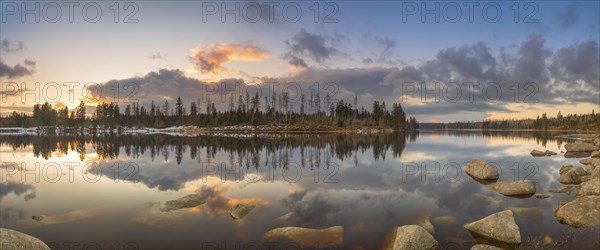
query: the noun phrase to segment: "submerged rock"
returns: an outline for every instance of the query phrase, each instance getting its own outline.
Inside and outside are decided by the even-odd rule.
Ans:
[[[591,196],[584,196],[563,204],[556,210],[555,215],[556,219],[561,223],[570,225],[574,227],[600,227],[600,196],[589,195]]]
[[[501,194],[508,196],[527,197],[531,196],[536,193],[536,183],[530,180],[519,180],[517,181],[498,182],[487,185],[488,187]]]
[[[44,218],[44,216],[42,215],[35,215],[31,217],[33,218],[31,219],[38,221],[42,221]]]
[[[418,225],[422,227],[428,232],[432,235],[436,234],[435,233],[435,229],[433,225],[431,223],[429,219],[430,218],[425,218],[418,222]]]
[[[592,179],[582,184],[580,188],[577,193],[576,197],[581,197],[591,195],[600,196],[600,179]]]
[[[196,207],[196,206],[204,204],[206,201],[199,195],[195,194],[191,194],[186,196],[185,196],[175,200],[170,200],[165,202],[163,206],[158,209],[161,211],[166,212],[185,208],[189,208]]]
[[[586,143],[578,141],[575,141],[577,142],[565,144],[564,146],[568,153],[569,152],[589,152],[593,151],[598,150],[598,147],[590,143]]]
[[[547,191],[554,193],[563,193],[569,195],[570,195],[573,190],[573,186],[567,186],[561,189],[550,189]]]
[[[5,228],[0,228],[0,249],[16,249],[39,250],[50,250],[50,247],[40,240],[32,236],[13,230]]]
[[[546,194],[539,193],[535,194],[535,197],[539,199],[545,199],[550,197],[550,195]]]
[[[434,238],[427,230],[420,226],[416,225],[404,225],[406,226],[401,226],[394,229],[392,242],[390,242],[390,246],[387,246],[386,249],[401,250],[416,249],[420,249],[433,250],[438,248],[439,244]]]
[[[495,180],[499,178],[499,174],[497,170],[486,162],[480,159],[475,159],[466,164],[464,168],[464,171],[468,174],[479,179],[486,180]]]
[[[264,234],[262,238],[263,242],[275,242],[280,244],[294,244],[301,248],[315,248],[319,249],[324,248],[332,248],[341,246],[343,243],[343,239],[344,227],[340,226],[335,226],[323,229],[315,229],[296,227],[285,227],[272,229]]]
[[[502,247],[514,247],[521,244],[521,239],[520,230],[514,219],[514,213],[510,210],[506,210],[491,215],[477,221],[466,224],[463,226],[477,239],[478,243],[484,243]]]
[[[254,204],[237,204],[231,208],[229,212],[232,218],[236,219],[236,220],[244,218],[247,215],[255,208],[256,208],[256,205]]]

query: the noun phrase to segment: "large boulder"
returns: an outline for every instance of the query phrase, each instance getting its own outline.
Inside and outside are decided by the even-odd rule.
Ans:
[[[21,249],[26,250],[50,250],[50,247],[40,240],[32,236],[13,230],[5,228],[0,228],[0,249],[21,250]]]
[[[582,184],[580,188],[577,193],[576,197],[581,197],[585,196],[592,195],[600,196],[600,179],[592,179]]]
[[[555,215],[556,219],[561,223],[567,224],[576,227],[600,227],[600,196],[589,195],[581,197],[567,203],[561,206],[556,210]]]
[[[406,225],[399,227],[395,228],[394,237],[390,245],[385,248],[388,249],[399,250],[420,249],[433,250],[438,248],[439,244],[434,238],[427,230],[420,226],[416,225]]]
[[[284,247],[289,245],[295,247],[315,249],[330,248],[340,247],[343,243],[344,226],[334,226],[323,229],[315,229],[296,227],[285,227],[272,229],[264,234],[262,238],[263,242],[272,242]]]
[[[196,207],[196,206],[204,204],[206,202],[204,198],[199,195],[195,194],[191,194],[186,196],[185,196],[175,200],[170,200],[165,202],[162,207],[159,208],[160,211],[167,212],[180,209]]]
[[[510,248],[515,247],[521,244],[521,237],[520,230],[514,219],[514,213],[510,210],[506,210],[491,215],[477,221],[466,224],[464,226],[476,239],[478,243]]]
[[[598,147],[590,143],[586,143],[578,141],[577,141],[573,143],[564,144],[566,145],[564,146],[568,153],[569,152],[589,152],[593,151],[598,150]]]
[[[237,204],[231,208],[229,212],[232,218],[237,219],[235,220],[241,219],[243,218],[253,210],[257,206],[254,204]]]
[[[483,180],[495,180],[499,178],[499,174],[497,170],[486,162],[480,159],[476,159],[467,163],[464,168],[465,172],[470,175],[476,178]]]
[[[536,182],[529,180],[519,180],[517,181],[512,181],[500,182],[492,183],[488,185],[491,189],[499,193],[507,196],[528,197],[534,195],[536,192]]]
[[[594,158],[600,158],[600,151],[594,151],[591,153],[591,157]]]

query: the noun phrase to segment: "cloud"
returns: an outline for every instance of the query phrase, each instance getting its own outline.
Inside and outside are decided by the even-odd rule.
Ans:
[[[162,60],[166,59],[167,55],[165,54],[159,53],[161,52],[153,52],[148,55],[149,60],[150,59],[155,60]]]
[[[25,46],[23,42],[21,41],[11,41],[7,39],[3,39],[0,43],[0,51],[4,53],[11,53],[15,52],[22,51],[25,49]]]
[[[525,102],[534,105],[576,103],[581,102],[597,104],[600,91],[599,56],[598,41],[589,41],[554,50],[547,47],[543,36],[534,34],[529,36],[516,46],[505,48],[495,51],[483,41],[440,50],[433,59],[419,64],[397,67],[339,68],[335,69],[314,67],[310,67],[304,59],[295,55],[288,57],[292,65],[303,69],[292,74],[279,77],[257,77],[253,80],[257,83],[275,82],[281,84],[296,83],[308,98],[316,83],[322,99],[329,93],[335,101],[340,100],[352,101],[355,95],[359,97],[358,105],[369,109],[374,100],[385,101],[388,106],[393,102],[405,101],[402,105],[410,115],[434,115],[439,116],[469,112],[469,117],[485,117],[491,112],[515,112],[506,105]],[[155,100],[158,104],[167,100],[174,100],[179,96],[187,103],[194,101],[205,92],[207,87],[226,84],[239,87],[245,87],[247,83],[241,79],[224,79],[218,82],[208,82],[184,76],[183,71],[162,69],[144,76],[111,81],[123,86],[127,83],[135,83],[139,88],[139,92],[134,96],[148,106],[150,100]],[[413,96],[405,93],[404,85],[426,83],[428,88],[434,88],[434,83],[440,83],[439,89],[445,90],[451,84],[462,86],[460,98],[456,100],[441,99],[440,103],[432,103],[432,98],[422,99],[422,89]],[[222,110],[229,102],[228,96],[218,95],[210,98]],[[501,96],[494,96],[494,89],[486,95],[485,88],[493,83],[504,91]],[[537,87],[534,93],[524,87],[527,82],[533,82]],[[472,82],[479,83],[479,87],[470,90],[463,84]],[[519,99],[515,99],[514,84],[521,89]],[[264,96],[270,97],[270,93],[262,92],[261,103]],[[403,95],[414,97],[410,100],[402,99]],[[454,98],[454,93],[450,92],[445,95]],[[293,108],[297,109],[300,105],[293,102]],[[537,99],[537,103],[529,103],[533,99]],[[534,95],[529,99],[524,98],[530,94]],[[282,89],[275,89],[280,93]]]
[[[13,193],[18,196],[25,194],[23,198],[27,201],[32,199],[36,197],[35,191],[35,187],[32,185],[28,184],[9,181],[9,182],[4,183],[0,183],[0,200],[11,193]]]
[[[294,35],[290,40],[286,40],[285,43],[289,50],[288,52],[283,55],[283,58],[290,59],[290,63],[298,61],[292,59],[299,58],[309,58],[319,63],[320,63],[334,55],[338,53],[338,52],[334,47],[326,45],[326,37],[318,35],[307,32],[303,27],[299,32]]]
[[[292,55],[290,55],[289,58],[289,64],[296,67],[301,68],[308,68],[308,66],[306,62],[302,59]]]
[[[224,64],[233,61],[247,61],[254,62],[263,60],[271,56],[269,52],[259,47],[245,43],[243,44],[238,44],[219,43],[215,44],[211,44],[205,47],[192,49],[193,55],[189,58],[197,70],[203,73],[210,73],[218,76],[222,71],[225,71]]]
[[[540,35],[533,34],[528,36],[527,40],[522,43],[518,51],[519,55],[518,59],[514,67],[514,79],[520,82],[534,82],[540,84],[547,83],[549,79],[546,63],[546,59],[552,55],[552,51],[544,47],[545,39]]]
[[[559,22],[560,26],[564,28],[568,28],[572,27],[576,24],[578,17],[576,6],[573,4],[563,10],[557,15],[557,19]]]
[[[35,73],[35,70],[36,62],[25,58],[24,65],[23,67],[21,64],[17,64],[13,67],[10,66],[1,61],[0,62],[0,77],[15,78],[31,75]]]
[[[98,85],[101,91],[91,87],[91,102],[115,102],[114,97],[104,93],[111,93],[113,86],[119,86],[119,93],[123,93],[120,98],[128,97],[125,101],[129,102],[137,100],[142,105],[148,107],[153,99],[157,105],[162,105],[166,99],[173,106],[177,97],[181,97],[186,104],[201,98],[205,101],[209,92],[212,93],[210,99],[219,109],[219,105],[227,103],[228,99],[224,99],[219,93],[213,93],[209,91],[216,86],[225,86],[237,90],[237,88],[244,85],[244,81],[241,79],[230,78],[220,80],[216,82],[209,82],[187,77],[182,70],[174,69],[159,69],[161,70],[149,72],[145,76],[111,80],[103,84]],[[232,93],[233,91],[225,93]]]

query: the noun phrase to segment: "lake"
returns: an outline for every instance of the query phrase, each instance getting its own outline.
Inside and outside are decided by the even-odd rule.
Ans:
[[[429,219],[435,228],[435,238],[444,249],[469,249],[476,241],[462,225],[510,208],[521,230],[522,248],[600,248],[600,230],[575,228],[558,223],[553,214],[560,202],[572,200],[576,193],[550,193],[548,189],[563,189],[563,185],[557,182],[559,167],[569,164],[578,165],[581,158],[565,158],[561,150],[567,141],[552,134],[528,132],[423,132],[363,135],[352,134],[288,135],[278,134],[247,136],[236,135],[222,136],[123,135],[81,136],[0,136],[0,188],[1,225],[37,237],[53,248],[170,249],[262,249],[261,235],[274,228],[288,226],[323,228],[334,226],[344,226],[344,245],[340,248],[369,249],[380,248],[392,228]],[[500,169],[500,181],[526,179],[537,181],[537,192],[551,195],[548,199],[507,197],[497,193],[468,176],[463,170],[464,164],[476,158],[483,159]],[[163,213],[156,208],[163,202],[179,198],[190,194],[199,194],[207,201],[203,205]],[[236,204],[256,204],[257,208],[240,220],[234,220],[229,214],[229,209]],[[534,149],[556,151],[558,155],[534,158],[529,153]],[[36,215],[44,215],[43,221],[32,220]]]

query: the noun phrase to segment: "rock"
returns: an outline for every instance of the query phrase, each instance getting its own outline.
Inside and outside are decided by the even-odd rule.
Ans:
[[[592,171],[591,175],[591,179],[596,179],[600,178],[600,167],[594,167],[596,168]]]
[[[514,219],[514,213],[510,210],[505,210],[486,217],[480,220],[463,225],[478,241],[485,241],[493,245],[503,247],[514,247],[521,244],[521,237],[520,230]]]
[[[583,159],[579,161],[581,164],[586,165],[591,165],[593,163],[593,159],[591,158],[585,158],[587,159]]]
[[[205,203],[205,200],[199,195],[195,194],[191,194],[178,199],[166,201],[163,206],[158,209],[161,211],[165,212],[186,208],[191,208]]]
[[[564,155],[565,158],[583,158],[591,156],[591,152],[566,152]]]
[[[572,191],[573,187],[574,186],[567,186],[559,190],[557,189],[550,189],[547,191],[554,193],[564,193],[568,195],[570,195]]]
[[[38,221],[42,221],[44,218],[44,216],[42,215],[35,215],[31,217],[33,218],[31,219]]]
[[[417,225],[406,225],[399,227],[395,228],[394,238],[391,246],[386,249],[400,250],[417,249],[426,249],[433,250],[438,248],[439,244],[429,232],[422,227]]]
[[[568,153],[569,152],[589,152],[593,151],[598,150],[598,147],[590,143],[586,143],[577,141],[577,142],[565,144],[564,146]]]
[[[477,244],[472,247],[471,246],[471,250],[505,250],[502,248],[490,245],[478,244]]]
[[[579,161],[581,164],[589,166],[596,168],[596,167],[600,166],[600,158],[587,158]]]
[[[583,176],[580,176],[580,179],[582,183],[591,180],[591,175],[587,175]]]
[[[564,171],[562,171],[563,169],[561,168],[562,173],[558,179],[556,180],[559,182],[563,184],[578,184],[582,182],[581,177],[582,176],[589,175],[589,173],[582,168],[580,167],[571,167],[573,168],[569,168]]]
[[[470,175],[479,179],[486,180],[495,180],[499,178],[499,175],[497,170],[484,161],[479,159],[475,159],[465,165],[464,169],[466,173]]]
[[[562,166],[559,171],[559,174],[562,174],[575,167],[571,165],[565,165],[567,166]]]
[[[546,152],[538,150],[532,150],[530,154],[535,157],[541,157],[546,156]]]
[[[539,193],[535,194],[535,197],[539,199],[545,199],[550,197],[550,195],[546,194]]]
[[[26,234],[13,230],[5,228],[0,228],[0,249],[28,249],[35,250],[50,250],[50,247],[40,240],[36,238]]]
[[[253,210],[257,206],[254,204],[237,204],[231,208],[229,212],[232,218],[237,219],[235,220],[241,219],[243,218]]]
[[[585,196],[592,195],[600,196],[600,179],[592,179],[582,184],[580,188],[577,193],[576,197],[581,197]]]
[[[600,158],[600,151],[596,150],[598,151],[593,151],[591,155],[592,158]]]
[[[429,219],[430,218],[425,218],[418,222],[418,226],[419,226],[423,227],[426,231],[432,235],[436,234],[435,233],[435,229],[433,225],[431,223]]]
[[[589,195],[581,197],[567,203],[561,206],[556,210],[555,215],[556,219],[561,223],[571,225],[571,226],[580,228],[583,227],[600,227],[600,196]]]
[[[498,182],[487,185],[488,187],[501,194],[508,196],[512,196],[525,197],[532,196],[536,191],[536,183],[530,180],[521,180],[517,181]]]
[[[544,151],[536,150],[532,150],[530,154],[535,157],[539,157],[555,155],[558,154],[554,152],[549,150]]]
[[[336,226],[323,229],[313,229],[297,227],[285,227],[272,229],[264,234],[262,238],[263,242],[275,242],[280,245],[284,244],[294,244],[301,249],[308,248],[313,249],[332,248],[341,246],[343,242],[344,227],[340,226]]]
[[[546,246],[552,243],[553,241],[552,237],[548,236],[550,235],[545,235],[543,239],[543,245]]]

